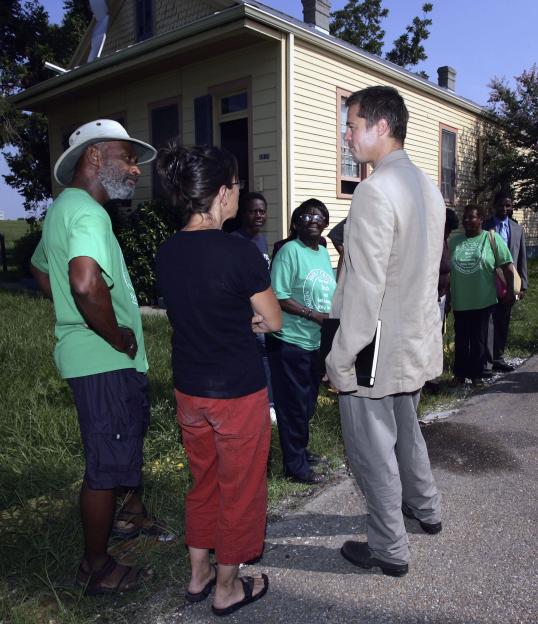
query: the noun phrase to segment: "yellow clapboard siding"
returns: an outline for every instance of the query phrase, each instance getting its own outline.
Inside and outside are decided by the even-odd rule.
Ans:
[[[298,181],[312,174],[311,160],[317,150],[313,140],[314,130],[318,130],[325,114],[330,115],[331,121],[327,126],[334,128],[333,145],[336,145],[337,121],[337,88],[353,90],[376,84],[385,84],[395,86],[405,99],[410,115],[406,148],[413,161],[422,168],[438,183],[439,173],[439,129],[441,123],[458,130],[457,155],[457,179],[458,201],[466,202],[470,196],[477,155],[477,139],[482,120],[457,105],[425,94],[415,88],[399,83],[397,77],[392,82],[370,70],[317,49],[312,45],[297,41],[295,58],[296,62],[295,85],[296,103],[295,108],[296,176]],[[319,131],[318,148],[327,147],[329,143],[326,131]],[[335,157],[332,172],[334,192],[336,194],[336,161]]]
[[[288,225],[281,223],[282,204],[287,202],[283,191],[291,181],[283,179],[285,144],[290,139],[294,165],[292,174],[294,206],[287,206],[288,213],[303,200],[313,196],[325,202],[331,214],[331,227],[346,215],[351,200],[337,197],[337,152],[339,131],[337,89],[354,90],[376,84],[389,84],[397,87],[405,99],[410,113],[406,148],[411,158],[437,182],[439,175],[439,129],[441,124],[457,129],[457,174],[458,206],[466,203],[471,195],[475,176],[478,137],[484,120],[455,102],[447,101],[400,81],[396,72],[393,80],[329,51],[304,42],[296,35],[294,48],[292,137],[287,137],[286,112],[283,108],[287,98],[281,76],[286,64],[285,46],[273,41],[266,41],[235,51],[227,51],[207,59],[135,81],[101,89],[96,95],[80,98],[50,115],[52,161],[60,154],[63,129],[98,116],[122,113],[130,133],[149,141],[148,104],[172,98],[180,98],[182,139],[187,145],[194,142],[194,98],[209,93],[212,87],[241,79],[249,79],[251,88],[250,135],[252,189],[262,188],[268,199],[270,216],[266,231],[277,238]],[[173,28],[189,16],[212,13],[211,0],[159,0],[155,15],[155,27],[160,33]],[[106,44],[117,50],[128,41],[126,29],[133,26],[132,10],[119,15],[117,25],[112,27]],[[140,180],[136,202],[151,192],[151,168],[145,166]],[[218,143],[218,121],[215,110],[215,139]],[[529,222],[534,216],[524,215]]]
[[[150,141],[149,105],[178,97],[181,105],[180,118],[182,139],[185,144],[192,144],[194,140],[194,98],[208,93],[212,87],[247,77],[251,81],[252,151],[252,179],[263,178],[264,191],[272,196],[270,208],[276,214],[280,214],[282,180],[279,175],[280,167],[280,150],[278,146],[278,135],[280,124],[280,104],[277,46],[272,42],[264,42],[245,49],[221,54],[218,63],[211,59],[123,84],[101,90],[93,96],[77,100],[77,105],[50,112],[49,119],[51,158],[53,164],[63,150],[62,137],[66,130],[81,123],[110,114],[122,114],[131,135],[146,141]],[[139,202],[149,199],[151,195],[151,167],[143,166],[134,201]],[[270,160],[258,160],[259,153],[270,153]],[[54,189],[56,195],[61,189],[55,184]]]

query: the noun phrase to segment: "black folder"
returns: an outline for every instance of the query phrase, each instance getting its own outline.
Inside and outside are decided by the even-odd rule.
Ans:
[[[371,387],[374,385],[378,359],[381,330],[381,321],[378,319],[377,328],[373,340],[363,349],[357,355],[355,365],[358,386],[367,387]],[[340,324],[340,319],[324,319],[321,329],[320,358],[320,365],[323,376],[326,371],[325,360],[332,348],[332,343],[337,330]]]

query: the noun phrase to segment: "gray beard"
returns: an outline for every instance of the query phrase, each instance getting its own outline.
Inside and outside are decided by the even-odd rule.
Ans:
[[[135,188],[126,182],[125,176],[120,173],[113,166],[106,162],[105,165],[98,173],[98,179],[105,190],[110,200],[118,199],[123,200],[131,199],[133,197]]]

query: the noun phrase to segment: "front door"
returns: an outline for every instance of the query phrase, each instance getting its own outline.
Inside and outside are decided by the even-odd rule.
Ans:
[[[243,118],[230,121],[225,121],[220,123],[220,138],[221,146],[232,153],[236,157],[238,164],[238,179],[243,182],[243,189],[248,192],[249,172],[249,156],[248,133],[248,118]]]

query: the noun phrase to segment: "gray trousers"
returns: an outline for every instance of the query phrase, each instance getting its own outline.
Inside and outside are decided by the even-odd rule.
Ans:
[[[417,408],[421,391],[410,394],[400,394],[374,399],[345,395],[339,396],[339,403],[343,435],[350,468],[365,497],[368,511],[367,526],[368,545],[375,556],[386,561],[406,564],[410,558],[408,540],[401,509],[402,501],[411,508],[417,519],[429,523],[436,523],[441,521],[440,495],[437,491],[431,470],[427,449],[417,419]]]

